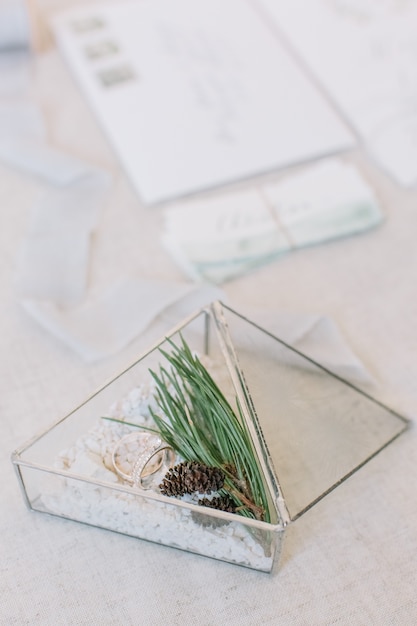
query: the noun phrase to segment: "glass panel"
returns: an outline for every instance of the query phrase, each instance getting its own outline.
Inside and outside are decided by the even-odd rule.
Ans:
[[[224,306],[224,315],[221,321],[226,322],[230,334],[229,351],[234,351],[248,389],[248,401],[252,403],[262,431],[272,470],[279,481],[290,517],[294,519],[327,493],[332,488],[358,468],[407,427],[406,420],[348,383],[335,376],[268,333]]]
[[[163,478],[156,473],[150,491],[140,490],[116,474],[114,464],[114,452],[123,437],[137,431],[137,427],[102,418],[117,417],[145,428],[156,424],[145,420],[150,419],[148,406],[154,396],[149,390],[152,380],[149,370],[158,371],[161,365],[168,366],[159,348],[171,353],[171,345],[165,337],[160,343],[67,416],[15,454],[14,458],[28,504],[34,509],[160,543],[265,571],[271,570],[276,552],[280,549],[283,526],[276,526],[277,518],[273,489],[268,492],[268,503],[272,512],[270,523],[198,505],[194,502],[161,495],[158,485]],[[169,338],[179,346],[183,337],[194,352],[198,354],[238,416],[236,401],[237,391],[225,358],[222,342],[215,325],[211,309],[198,314],[172,331]],[[252,412],[244,407],[243,412],[245,421],[253,420]]]
[[[280,548],[283,532],[277,532],[266,524],[251,525],[239,516],[190,505],[178,506],[178,501],[174,500],[149,498],[134,489],[119,489],[101,484],[97,484],[29,467],[21,467],[22,479],[31,508],[35,510],[110,530],[123,534],[259,570],[269,572],[272,568],[276,551]]]

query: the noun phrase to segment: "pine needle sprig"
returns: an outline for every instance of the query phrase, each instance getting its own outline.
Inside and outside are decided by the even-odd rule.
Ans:
[[[270,521],[269,503],[261,473],[246,424],[237,398],[237,415],[232,407],[208,371],[195,354],[193,354],[185,340],[181,336],[181,345],[177,346],[171,339],[167,340],[171,348],[171,352],[159,349],[170,367],[160,367],[158,373],[150,370],[156,386],[155,396],[158,412],[150,408],[151,415],[162,438],[182,457],[187,461],[195,461],[221,469],[225,473],[224,493],[233,498],[236,505],[236,512],[247,517]]]

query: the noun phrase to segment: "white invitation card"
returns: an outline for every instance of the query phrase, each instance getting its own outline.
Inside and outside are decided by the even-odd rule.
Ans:
[[[220,284],[276,259],[282,255],[306,246],[314,245],[346,236],[365,232],[381,223],[383,216],[377,198],[372,189],[354,166],[334,158],[321,160],[297,173],[285,177],[277,182],[254,185],[243,190],[225,192],[195,199],[188,199],[174,204],[165,209],[165,222],[162,242],[176,262],[190,278]]]
[[[246,0],[141,0],[134,2],[117,2],[65,12],[54,21],[54,29],[58,43],[127,173],[145,203],[156,203],[294,164],[351,147],[354,143],[353,136],[323,95],[307,77],[254,7]]]
[[[365,147],[378,164],[399,183],[405,186],[413,186],[417,181],[417,0],[260,0],[272,19],[315,76],[349,121],[363,140]]]

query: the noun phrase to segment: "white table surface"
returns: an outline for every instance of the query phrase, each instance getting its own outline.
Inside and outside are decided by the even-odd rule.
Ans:
[[[26,510],[10,460],[11,451],[70,410],[125,365],[133,361],[147,341],[141,336],[120,354],[90,366],[35,324],[19,306],[13,285],[17,252],[26,232],[30,207],[47,185],[0,164],[0,279],[1,293],[0,322],[1,499],[0,518],[0,623],[9,626],[97,624],[104,625],[320,625],[411,625],[417,623],[417,436],[412,428],[324,500],[290,527],[280,565],[269,575]],[[359,149],[346,157],[357,164],[378,193],[386,218],[383,226],[366,234],[295,252],[261,269],[224,286],[228,301],[235,309],[256,308],[330,315],[339,325],[345,338],[375,378],[374,395],[411,419],[417,411],[417,192],[401,190],[373,166]],[[162,209],[143,207],[123,175],[92,115],[55,52],[33,61],[33,96],[47,115],[50,143],[112,171],[116,182],[94,241],[90,285],[99,288],[124,275],[181,280],[182,275],[158,243]]]

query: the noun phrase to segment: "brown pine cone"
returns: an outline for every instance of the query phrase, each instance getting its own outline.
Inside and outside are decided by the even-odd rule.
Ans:
[[[169,470],[159,486],[162,494],[169,496],[181,496],[185,494],[192,494],[197,492],[201,494],[209,494],[222,488],[224,483],[224,473],[219,469],[214,467],[210,467],[194,461],[189,461],[178,464]]]
[[[232,513],[235,513],[236,509],[236,505],[232,499],[229,496],[225,495],[224,496],[214,497],[212,499],[204,498],[198,501],[198,504],[203,507],[208,507]],[[230,522],[216,517],[207,515],[202,512],[192,511],[192,519],[197,523],[204,527],[211,528],[218,528],[226,525]]]
[[[213,497],[212,499],[204,498],[198,501],[198,505],[216,509],[221,510],[226,512],[235,513],[236,507],[235,503],[229,496],[225,495],[226,496]]]

